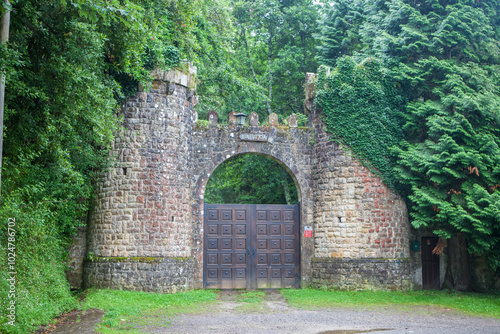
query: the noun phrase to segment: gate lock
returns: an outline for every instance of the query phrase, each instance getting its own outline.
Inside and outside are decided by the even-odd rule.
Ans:
[[[253,256],[255,256],[256,252],[256,251],[255,247],[252,247],[251,252],[250,254],[250,247],[248,247],[247,250],[247,255],[248,257]]]

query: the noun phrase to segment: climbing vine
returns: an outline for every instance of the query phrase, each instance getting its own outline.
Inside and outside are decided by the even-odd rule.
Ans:
[[[323,111],[328,128],[334,139],[348,145],[359,156],[363,163],[383,179],[388,186],[393,188],[397,187],[396,177],[394,169],[395,157],[391,152],[391,147],[399,143],[402,138],[404,98],[398,94],[390,77],[376,60],[369,58],[357,63],[353,57],[345,56],[337,60],[334,68],[323,66],[318,70],[317,93],[316,103]]]

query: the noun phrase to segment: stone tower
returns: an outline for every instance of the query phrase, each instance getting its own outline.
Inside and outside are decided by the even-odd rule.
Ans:
[[[111,167],[99,185],[96,202],[88,232],[88,253],[94,260],[86,263],[86,285],[119,287],[152,291],[170,291],[191,286],[193,278],[189,274],[193,266],[191,255],[191,209],[188,166],[190,135],[197,117],[193,111],[196,69],[191,67],[187,71],[153,72],[154,81],[148,91],[141,89],[136,97],[128,99],[123,107],[123,125],[112,147]]]

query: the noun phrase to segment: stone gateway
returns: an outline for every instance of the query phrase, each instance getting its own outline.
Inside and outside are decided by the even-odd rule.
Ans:
[[[195,92],[195,68],[188,71],[153,72],[155,79],[149,91],[141,91],[123,105],[123,124],[112,147],[111,166],[98,185],[94,208],[90,215],[86,238],[86,259],[83,266],[84,285],[105,288],[166,292],[209,287],[211,276],[242,275],[242,267],[235,264],[224,266],[224,254],[231,254],[235,260],[252,261],[256,279],[240,286],[248,288],[260,287],[259,282],[271,282],[278,269],[283,276],[289,270],[289,286],[309,286],[348,289],[408,289],[414,286],[414,266],[410,260],[410,228],[404,201],[358,161],[349,150],[330,140],[319,111],[312,109],[313,89],[308,84],[306,105],[309,109],[309,127],[297,128],[297,119],[293,114],[285,127],[273,121],[259,127],[257,113],[253,117],[251,126],[240,126],[231,121],[229,125],[218,124],[218,113],[211,113],[208,125],[200,122],[194,109],[197,99]],[[280,217],[276,224],[264,217],[261,228],[271,229],[277,226],[283,234],[262,245],[263,262],[251,256],[252,247],[237,244],[242,240],[257,246],[256,239],[237,239],[238,229],[258,233],[258,218],[225,224],[222,218],[207,217],[203,194],[210,176],[221,163],[234,156],[247,153],[264,155],[278,162],[288,171],[294,180],[299,194],[299,206],[295,209],[255,209],[263,215],[272,211],[297,214],[297,222]],[[213,252],[207,242],[222,242],[225,231],[231,235],[226,251]],[[285,250],[285,244],[296,237],[296,249]],[[305,237],[305,229],[312,226],[312,237]],[[236,209],[227,208],[226,214],[236,215]],[[286,228],[296,229],[288,239]],[[272,240],[283,240],[274,246]],[[207,219],[213,219],[213,223],[207,224]],[[220,236],[212,238],[209,233]]]

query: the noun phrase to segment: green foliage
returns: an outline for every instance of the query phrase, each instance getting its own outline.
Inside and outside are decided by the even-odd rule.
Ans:
[[[74,309],[77,305],[77,300],[71,295],[65,275],[65,248],[58,238],[59,227],[54,219],[53,203],[45,201],[26,206],[20,198],[23,194],[16,192],[4,199],[0,210],[0,256],[1,260],[0,265],[0,333],[26,333],[35,331],[38,326],[50,322],[53,318],[66,311]],[[16,315],[15,326],[11,326],[6,322],[12,320],[7,318],[8,306],[12,299],[16,304]],[[15,218],[14,239],[8,245],[8,237],[12,237],[12,229],[7,236],[7,222],[9,218]],[[8,266],[7,255],[12,252],[16,254],[14,271]],[[15,277],[15,296],[8,296],[11,294],[8,279]],[[14,276],[9,273],[16,272]]]
[[[5,256],[7,241],[5,234],[8,216],[17,220],[16,266],[18,287],[16,327],[3,330],[26,332],[76,305],[64,276],[65,250],[77,227],[84,223],[93,192],[93,180],[105,169],[110,145],[119,120],[117,112],[121,99],[135,93],[138,83],[148,86],[150,69],[155,67],[166,69],[177,65],[182,58],[193,58],[195,50],[192,32],[198,1],[181,0],[172,2],[132,0],[116,1],[50,0],[46,1],[21,0],[12,2],[9,43],[0,46],[0,67],[5,71],[6,81],[2,183],[0,203],[1,253]],[[6,302],[5,265],[3,261],[0,291],[2,303]]]
[[[247,154],[234,157],[227,160],[217,168],[211,176],[206,187],[205,196],[205,202],[209,203],[230,204],[294,204],[298,202],[297,190],[293,180],[289,173],[280,165],[275,161],[260,155]]]
[[[498,201],[499,196],[500,134],[500,35],[499,22],[500,2],[494,0],[477,2],[468,0],[413,2],[399,0],[377,1],[358,0],[349,4],[342,2],[323,19],[327,26],[322,31],[322,62],[333,62],[339,54],[352,52],[358,58],[371,56],[381,61],[402,95],[408,98],[403,123],[397,123],[403,130],[401,143],[393,143],[398,165],[393,171],[399,181],[409,189],[408,205],[413,225],[417,228],[426,228],[446,240],[459,234],[466,236],[470,251],[487,256],[492,267],[500,270],[500,219]],[[377,123],[365,117],[358,128],[375,127]],[[342,48],[351,34],[357,35],[347,49]],[[343,33],[329,29],[335,26],[344,26],[349,29]],[[364,153],[361,149],[353,145],[354,151]]]
[[[410,307],[420,306],[425,307],[433,306],[448,309],[456,310],[468,315],[493,317],[500,318],[500,303],[498,296],[492,295],[453,292],[445,291],[416,291],[408,292],[386,291],[324,291],[309,289],[305,289],[295,290],[289,289],[280,291],[290,304],[295,307],[302,308],[317,308],[351,306],[363,306],[398,305]]]
[[[304,85],[306,72],[312,72],[316,69],[314,40],[311,35],[316,31],[317,7],[311,0],[289,1],[280,1],[212,0],[218,4],[217,10],[205,11],[197,20],[196,35],[200,44],[198,68],[201,81],[198,90],[200,100],[197,109],[201,118],[205,118],[210,110],[217,110],[221,116],[233,111],[249,113],[257,112],[261,119],[265,119],[269,113],[274,112],[281,116],[303,113]]]
[[[376,60],[369,58],[360,63],[356,63],[352,57],[347,56],[337,59],[335,68],[320,67],[316,86],[317,94],[316,102],[326,116],[325,120],[334,138],[350,146],[357,155],[380,176],[389,187],[396,187],[395,160],[390,151],[392,146],[397,145],[402,139],[403,112],[404,100],[394,88],[394,84],[390,76]]]
[[[209,121],[207,120],[198,120],[196,126],[196,128],[204,129],[208,129],[209,127]]]
[[[317,59],[322,65],[335,66],[335,60],[343,56],[352,55],[357,51],[361,50],[363,46],[361,41],[362,37],[359,32],[361,25],[364,21],[364,13],[362,1],[342,0],[335,2],[331,8],[327,7],[321,18],[319,26],[320,32],[314,36],[319,42],[317,47],[318,51]]]
[[[249,112],[248,110],[263,113],[264,109],[258,106],[264,106],[266,98],[264,89],[247,78],[238,74],[236,69],[237,63],[234,59],[234,30],[231,20],[230,2],[226,0],[206,0],[196,18],[196,26],[194,32],[198,46],[196,52],[199,82],[197,92],[200,98],[196,107],[200,119],[206,119],[210,110],[217,110],[220,116],[227,115],[233,110]]]
[[[208,290],[200,290],[170,294],[157,294],[135,291],[95,290],[90,290],[86,297],[82,306],[83,310],[95,308],[104,310],[105,314],[99,326],[99,331],[105,333],[114,333],[126,331],[130,331],[139,326],[150,326],[151,318],[161,317],[164,321],[155,325],[167,325],[170,317],[180,313],[186,313],[196,311],[201,307],[206,306],[215,301],[216,293]]]
[[[396,150],[400,160],[398,170],[401,181],[411,187],[411,210],[412,222],[415,227],[429,227],[436,234],[446,239],[460,233],[467,237],[469,251],[488,256],[491,266],[500,269],[500,212],[499,208],[500,158],[500,83],[498,73],[500,69],[499,40],[495,32],[498,28],[497,21],[491,15],[490,10],[499,11],[499,2],[487,1],[482,4],[465,1],[456,1],[444,7],[436,7],[432,10],[408,5],[398,16],[392,15],[391,27],[399,27],[394,30],[386,28],[384,36],[376,38],[377,44],[392,47],[376,49],[382,57],[391,57],[401,62],[394,71],[412,100],[407,106],[405,130],[405,142]],[[393,1],[387,12],[394,13],[401,2]]]
[[[250,303],[260,303],[264,301],[264,297],[266,296],[266,293],[261,291],[254,292],[250,291],[251,292],[242,293],[238,298],[239,302]]]

